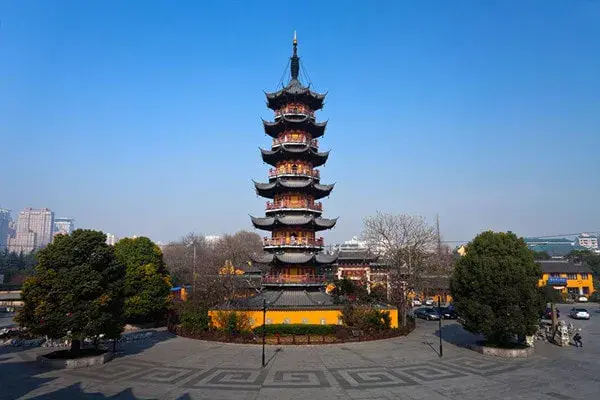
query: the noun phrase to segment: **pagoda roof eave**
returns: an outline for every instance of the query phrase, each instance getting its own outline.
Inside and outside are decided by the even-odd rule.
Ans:
[[[338,218],[329,219],[313,216],[315,215],[282,215],[284,216],[266,217],[256,217],[250,216],[253,224],[255,228],[270,231],[280,226],[296,226],[311,227],[316,231],[320,231],[333,228],[336,225]]]
[[[288,130],[294,130],[305,131],[311,134],[312,138],[318,138],[324,135],[327,123],[329,121],[317,122],[312,118],[306,115],[304,118],[295,120],[282,116],[276,121],[273,122],[262,119],[265,133],[273,138],[277,138],[277,135]]]
[[[318,167],[325,164],[329,156],[330,151],[323,152],[315,151],[311,145],[299,146],[296,145],[290,146],[283,144],[275,150],[266,150],[259,147],[263,161],[273,166],[278,162],[296,158],[305,159],[312,163],[313,167]]]
[[[301,84],[301,82],[296,79],[292,79],[287,86],[280,90],[275,92],[265,92],[267,100],[267,107],[274,110],[278,109],[287,102],[294,101],[298,101],[306,104],[313,110],[318,110],[322,108],[327,93],[321,94],[310,90],[310,86],[306,87]]]
[[[259,196],[272,199],[278,192],[298,190],[313,195],[316,200],[329,196],[329,195],[334,188],[335,184],[330,184],[328,185],[317,183],[311,178],[304,180],[289,180],[278,178],[270,183],[264,183],[253,181],[256,192]]]
[[[271,253],[265,253],[259,254],[255,254],[250,257],[255,263],[269,265],[278,264],[276,265],[285,264],[300,264],[304,265],[308,264],[323,265],[329,265],[334,263],[338,257],[338,253],[327,254],[322,252],[316,253],[312,253],[308,252],[304,253],[293,252]]]

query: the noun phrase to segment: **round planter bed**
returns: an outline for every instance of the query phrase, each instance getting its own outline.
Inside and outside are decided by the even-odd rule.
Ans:
[[[495,347],[487,345],[483,342],[479,342],[476,344],[471,344],[466,346],[473,350],[484,355],[508,358],[526,358],[532,356],[534,353],[534,346],[521,345],[517,344],[507,348],[501,347]]]
[[[77,357],[73,357],[69,350],[60,350],[47,354],[38,356],[37,361],[43,366],[60,369],[66,368],[67,369],[83,368],[103,364],[109,361],[113,358],[113,353],[105,350],[93,349],[82,349]]]

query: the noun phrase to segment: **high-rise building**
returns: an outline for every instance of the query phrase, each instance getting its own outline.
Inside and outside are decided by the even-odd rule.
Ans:
[[[10,235],[10,227],[11,219],[10,210],[2,208],[0,208],[0,250],[4,250],[8,246],[8,242]]]
[[[75,220],[71,218],[67,218],[62,217],[58,218],[54,218],[54,234],[67,234],[67,235],[72,233],[74,229],[74,224]]]
[[[106,244],[111,245],[109,246],[114,246],[117,241],[117,239],[115,235],[111,233],[106,233]]]
[[[37,209],[27,208],[19,213],[15,237],[10,239],[9,244],[9,250],[16,252],[30,252],[36,249],[44,247],[52,241],[54,224],[54,214],[51,210],[46,208],[42,209]]]

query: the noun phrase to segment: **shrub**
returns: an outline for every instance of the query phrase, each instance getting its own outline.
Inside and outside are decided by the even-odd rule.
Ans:
[[[273,335],[277,334],[282,335],[306,335],[310,334],[315,335],[325,335],[334,334],[336,326],[334,325],[299,324],[272,324],[265,326],[265,333],[268,335]],[[262,324],[261,326],[254,328],[253,331],[256,335],[262,335],[263,329]]]
[[[600,290],[596,290],[596,291],[592,293],[593,294],[589,297],[589,301],[594,302],[600,302]]]
[[[215,324],[219,329],[224,331],[231,336],[238,335],[242,333],[246,333],[251,331],[251,325],[250,318],[247,313],[242,312],[230,311],[217,311],[215,318]]]
[[[389,312],[366,307],[359,307],[349,304],[343,308],[341,317],[343,324],[348,327],[362,330],[366,332],[372,332],[390,329],[391,325],[391,318]]]
[[[181,303],[179,311],[179,320],[184,330],[188,333],[193,334],[197,334],[208,330],[211,320],[206,309],[205,308],[191,302]]]

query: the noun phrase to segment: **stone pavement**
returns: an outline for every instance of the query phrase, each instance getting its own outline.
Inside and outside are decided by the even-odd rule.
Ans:
[[[22,350],[13,348],[0,350],[0,398],[74,399],[382,399],[577,399],[596,396],[600,385],[600,314],[595,313],[583,332],[586,348],[585,352],[574,347],[564,349],[536,341],[536,355],[531,359],[511,360],[487,357],[458,346],[474,339],[456,323],[444,326],[444,355],[441,359],[437,353],[439,341],[436,322],[419,321],[418,328],[408,337],[372,342],[317,346],[267,346],[268,366],[261,369],[261,346],[228,344],[198,341],[176,337],[164,332],[147,343],[126,343],[123,354],[107,364],[98,367],[76,370],[43,370],[34,363],[35,355],[49,351],[45,349]]]

